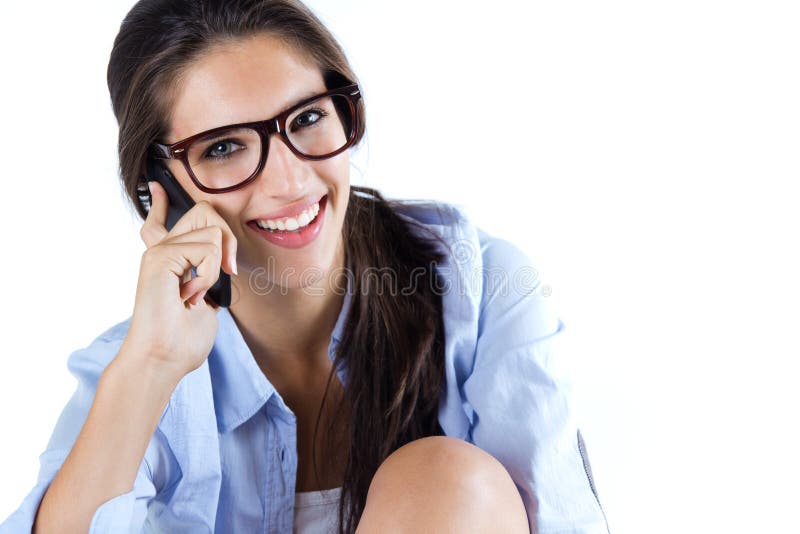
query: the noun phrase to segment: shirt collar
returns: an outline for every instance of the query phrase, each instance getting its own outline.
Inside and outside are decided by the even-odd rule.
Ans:
[[[329,348],[329,355],[333,361],[333,351],[341,340],[344,327],[350,307],[352,288],[352,271],[348,271],[347,282],[347,287],[345,291],[344,298],[341,310],[334,327],[332,334],[331,344]]]
[[[227,433],[252,417],[269,399],[277,391],[261,370],[255,360],[228,308],[221,308],[217,314],[219,324],[214,344],[208,358],[218,430],[221,433]],[[350,306],[352,286],[351,276],[347,276],[348,281],[341,310],[334,327],[328,349],[329,359],[333,361],[336,348],[340,342]],[[346,385],[346,369],[342,366],[336,371],[341,382]],[[281,400],[280,405],[288,409]]]

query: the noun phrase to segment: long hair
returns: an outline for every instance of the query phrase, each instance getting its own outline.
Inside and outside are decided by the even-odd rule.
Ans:
[[[444,434],[438,422],[438,404],[444,378],[444,333],[440,287],[435,266],[444,260],[447,243],[424,226],[399,213],[403,201],[388,200],[373,188],[352,186],[342,231],[346,263],[352,276],[351,304],[315,424],[312,454],[316,474],[317,431],[335,371],[340,366],[347,368],[347,385],[335,408],[327,431],[329,451],[345,442],[347,456],[339,514],[339,534],[354,532],[363,511],[370,483],[379,466],[394,450],[417,438]],[[182,72],[214,44],[262,33],[271,34],[314,61],[329,89],[358,81],[336,39],[300,0],[140,0],[125,17],[115,40],[108,65],[107,80],[113,108],[119,127],[118,147],[121,183],[131,204],[143,219],[147,216],[137,200],[137,189],[142,183],[148,145],[166,134],[174,91]],[[412,289],[398,292],[372,288],[369,272],[388,270],[395,275],[397,285]],[[358,103],[359,123],[356,144],[365,136],[365,110],[363,97]],[[346,436],[346,440],[334,443],[333,436]]]

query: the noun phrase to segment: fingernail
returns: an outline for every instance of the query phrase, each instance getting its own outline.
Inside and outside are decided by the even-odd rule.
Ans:
[[[152,181],[148,181],[147,183],[148,189],[149,190],[151,195],[152,195],[152,185],[151,187]]]
[[[199,304],[200,301],[202,301],[207,292],[207,290],[203,290],[199,295],[199,296],[196,301]]]
[[[238,273],[236,261],[236,256],[233,252],[230,256],[230,262],[232,269],[233,273],[238,276]]]

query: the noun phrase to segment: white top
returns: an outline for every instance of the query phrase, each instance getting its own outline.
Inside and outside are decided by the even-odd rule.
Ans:
[[[338,510],[342,487],[340,487],[325,490],[304,492],[295,492],[295,499],[294,522],[293,534],[335,534],[338,530]]]

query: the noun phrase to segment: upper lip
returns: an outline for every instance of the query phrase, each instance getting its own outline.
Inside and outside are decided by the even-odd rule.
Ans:
[[[321,195],[311,196],[296,202],[278,210],[257,217],[252,220],[264,220],[271,219],[273,220],[282,218],[299,216],[303,211],[320,201],[325,195]]]

